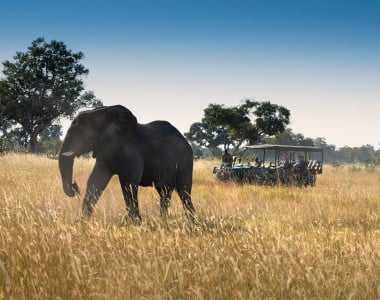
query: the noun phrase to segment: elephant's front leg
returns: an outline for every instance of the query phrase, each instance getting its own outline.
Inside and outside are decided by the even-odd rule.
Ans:
[[[137,184],[134,184],[120,178],[120,183],[122,190],[127,209],[129,218],[135,223],[141,223],[141,216],[139,211],[137,193],[138,195],[138,188]]]
[[[88,179],[86,192],[82,207],[82,211],[84,215],[88,217],[93,213],[94,207],[109,181],[112,176],[112,174],[105,165],[101,162],[96,162],[96,163],[92,172]]]

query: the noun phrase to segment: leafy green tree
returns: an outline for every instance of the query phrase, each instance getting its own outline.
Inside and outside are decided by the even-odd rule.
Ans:
[[[217,132],[216,138],[212,142],[214,146],[222,145],[226,149],[232,144],[237,150],[244,141],[248,141],[251,143],[255,143],[259,136],[259,132],[255,125],[251,123],[249,115],[251,111],[258,103],[247,99],[244,104],[231,107],[224,107],[224,105],[214,104],[210,104],[204,111],[204,118],[202,119],[202,123],[211,128],[215,128],[215,132]],[[225,141],[222,143],[219,141],[221,140]]]
[[[233,141],[228,135],[228,134],[224,128],[220,126],[214,126],[204,122],[196,122],[191,125],[189,132],[185,133],[185,136],[192,142],[202,147],[211,148],[215,148],[220,145],[224,145],[224,147],[227,147],[233,143]]]
[[[42,38],[36,38],[26,52],[16,52],[13,62],[7,60],[3,62],[5,78],[0,80],[0,94],[3,108],[2,127],[3,135],[12,132],[17,134],[24,146],[29,145],[31,153],[36,153],[38,149],[37,145],[38,137],[44,130],[64,117],[71,118],[78,109],[85,107],[96,107],[102,105],[101,101],[97,99],[91,91],[85,91],[82,76],[87,75],[88,71],[80,62],[84,55],[81,51],[75,53],[68,49],[64,43],[53,40],[48,43]]]
[[[39,152],[51,154],[57,154],[59,151],[62,141],[61,142],[60,137],[62,134],[62,128],[59,124],[54,124],[44,130],[39,136],[39,141],[38,139],[39,145]]]
[[[268,102],[260,102],[249,100],[245,100],[243,104],[236,106],[228,107],[218,104],[210,104],[204,111],[204,116],[200,122],[192,124],[189,131],[185,135],[189,140],[206,147],[212,147],[223,146],[225,149],[232,145],[236,152],[245,141],[252,144],[259,142],[263,136],[271,136],[277,133],[284,131],[286,127],[289,123],[290,111],[284,107]]]
[[[256,117],[256,126],[260,134],[263,135],[273,136],[274,135],[283,132],[288,124],[289,124],[290,112],[289,110],[282,106],[269,103],[271,102],[262,102],[256,104],[256,110],[253,112]]]

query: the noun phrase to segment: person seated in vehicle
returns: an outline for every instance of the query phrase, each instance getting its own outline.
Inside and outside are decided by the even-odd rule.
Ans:
[[[307,178],[308,178],[307,173],[308,175],[307,168],[308,163],[305,161],[305,157],[303,156],[298,156],[298,160],[294,167],[295,172],[297,175],[297,182],[299,185],[306,184]]]
[[[259,159],[257,156],[254,161],[255,162],[254,165],[256,167],[260,167],[261,164]]]
[[[289,157],[288,156],[284,156],[284,157],[279,166],[281,168],[285,170],[289,170],[291,168],[291,164],[289,160]]]
[[[307,165],[308,165],[306,161],[305,162],[305,157],[303,156],[298,156],[298,162],[296,164],[296,168],[301,171],[305,170],[307,169]]]
[[[282,183],[284,184],[288,184],[290,181],[290,175],[292,166],[289,160],[289,158],[288,156],[284,156],[284,157],[280,164],[278,168],[279,170],[279,175]]]
[[[226,167],[232,167],[233,159],[233,157],[230,153],[229,154],[227,149],[226,148],[223,154],[221,159],[222,161],[222,165]]]

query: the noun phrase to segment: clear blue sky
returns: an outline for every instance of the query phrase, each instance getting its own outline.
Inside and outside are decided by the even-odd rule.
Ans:
[[[296,132],[312,138],[324,136],[329,144],[359,146],[369,143],[377,147],[380,142],[380,1],[323,0],[257,1],[225,1],[143,0],[137,1],[73,0],[25,1],[1,0],[0,35],[0,61],[12,59],[16,51],[25,51],[35,38],[42,36],[48,41],[52,39],[63,41],[74,51],[82,51],[86,55],[83,64],[91,71],[85,80],[87,89],[92,90],[107,105],[122,104],[132,110],[141,123],[157,119],[168,119],[184,133],[192,123],[202,119],[204,109],[210,102],[235,106],[248,97],[283,105],[291,110],[291,128]]]

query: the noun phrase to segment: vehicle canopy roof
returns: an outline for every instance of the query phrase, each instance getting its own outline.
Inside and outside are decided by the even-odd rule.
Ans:
[[[247,144],[246,149],[254,149],[271,150],[290,151],[297,151],[316,152],[323,152],[323,148],[319,147],[305,146],[296,146],[288,145],[268,144],[260,144],[258,145],[248,145]]]

